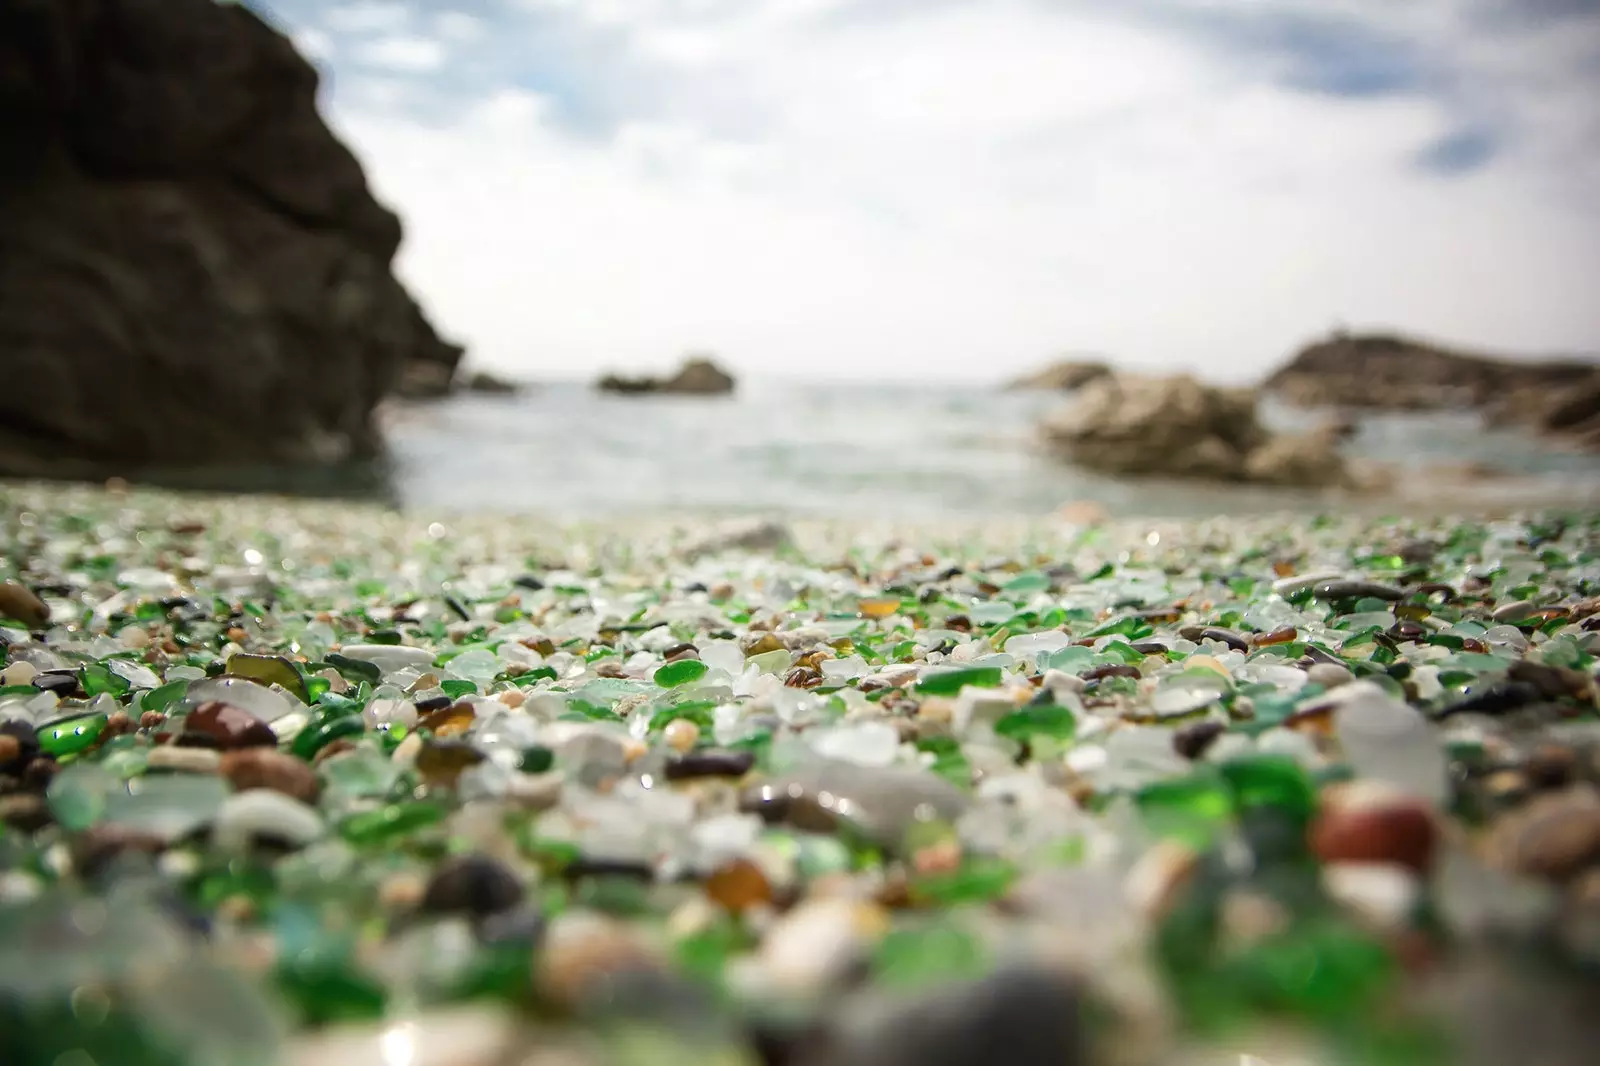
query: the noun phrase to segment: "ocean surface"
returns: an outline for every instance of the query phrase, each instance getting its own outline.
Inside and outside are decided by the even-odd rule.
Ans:
[[[1060,395],[972,386],[744,381],[732,398],[624,397],[599,394],[581,384],[547,384],[513,396],[470,395],[393,407],[385,416],[393,455],[379,479],[383,496],[408,509],[525,512],[579,518],[673,511],[920,519],[988,514],[1045,515],[1074,500],[1094,500],[1115,515],[1180,516],[1329,508],[1322,496],[1288,490],[1111,479],[1074,468],[1037,446],[1036,426],[1048,410],[1068,402]],[[1558,453],[1525,432],[1486,429],[1474,413],[1383,414],[1366,418],[1346,448],[1348,455],[1396,462],[1416,472],[1398,496],[1348,505],[1398,510],[1441,494],[1423,470],[1431,464],[1482,462],[1519,476],[1512,483],[1451,488],[1443,505],[1492,504],[1511,491],[1518,499],[1593,504],[1600,502],[1600,457]],[[1274,429],[1314,425],[1318,415],[1268,404],[1261,415]]]

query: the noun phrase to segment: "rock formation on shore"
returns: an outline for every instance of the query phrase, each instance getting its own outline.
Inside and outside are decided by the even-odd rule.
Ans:
[[[356,158],[330,132],[317,113],[318,75],[286,38],[245,7],[206,0],[7,0],[0,8],[0,370],[0,474],[83,476],[187,465],[320,461],[373,454],[380,446],[372,409],[406,371],[432,367],[448,381],[462,350],[440,339],[389,268],[402,234],[397,218],[372,198]]]
[[[686,359],[677,372],[668,378],[634,377],[608,374],[599,379],[595,387],[601,391],[630,395],[647,394],[720,395],[733,393],[736,380],[708,357],[697,356]]]
[[[1111,368],[1106,362],[1096,359],[1062,359],[1013,381],[1006,387],[1011,390],[1075,391],[1093,381],[1111,374]]]
[[[1342,487],[1351,485],[1351,476],[1337,449],[1338,427],[1301,435],[1274,435],[1256,420],[1257,390],[1215,387],[1189,376],[1155,377],[1116,374],[1102,377],[1081,388],[1072,406],[1046,420],[1043,430],[1048,445],[1084,468],[1115,475],[1158,476],[1310,487]]]
[[[1304,348],[1265,381],[1264,390],[1298,406],[1394,410],[1466,409],[1481,411],[1492,424],[1528,426],[1545,434],[1591,448],[1600,447],[1600,364],[1593,360],[1520,360],[1453,350],[1401,335],[1376,333],[1355,335],[1339,332]]]

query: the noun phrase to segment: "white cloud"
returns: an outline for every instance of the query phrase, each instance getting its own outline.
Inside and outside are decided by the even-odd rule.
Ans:
[[[326,32],[313,28],[305,28],[292,32],[291,38],[297,50],[310,61],[318,63],[325,62],[333,58],[335,51],[333,40]]]
[[[389,71],[404,73],[427,73],[443,67],[446,56],[445,47],[437,40],[426,37],[396,35],[362,42],[353,49],[354,58],[361,64]]]
[[[336,5],[325,10],[321,15],[321,21],[329,30],[343,34],[400,32],[410,24],[412,13],[409,4],[396,0],[356,0],[350,3]]]
[[[433,25],[439,36],[449,41],[464,44],[468,44],[481,40],[487,32],[487,27],[482,19],[460,11],[448,10],[437,13],[434,17]]]
[[[592,31],[613,50],[589,69],[597,83],[537,93],[502,91],[428,123],[341,87],[334,110],[378,189],[407,221],[401,268],[444,329],[468,342],[479,361],[532,374],[590,374],[602,366],[661,366],[689,347],[710,347],[747,374],[998,378],[1064,349],[1104,350],[1132,364],[1191,368],[1221,379],[1250,378],[1335,321],[1410,329],[1464,343],[1535,352],[1600,348],[1600,313],[1587,290],[1600,268],[1600,214],[1578,193],[1600,176],[1600,104],[1554,68],[1585,57],[1581,40],[1475,31],[1452,2],[1376,6],[1369,0],[1291,0],[1309,12],[1344,12],[1448,50],[1519,132],[1512,151],[1471,172],[1443,178],[1407,165],[1414,152],[1456,129],[1461,117],[1435,95],[1353,100],[1291,92],[1261,79],[1254,65],[1112,8],[1051,8],[1018,0],[908,7],[906,15],[851,19],[839,0],[518,1]],[[563,124],[582,92],[602,93],[623,121],[574,135]],[[418,38],[389,70],[427,70],[445,57]]]

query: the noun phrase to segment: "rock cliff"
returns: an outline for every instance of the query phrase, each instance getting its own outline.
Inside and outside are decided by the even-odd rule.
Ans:
[[[462,349],[441,340],[389,268],[401,237],[400,222],[369,193],[360,165],[318,117],[318,74],[283,35],[245,7],[202,0],[6,0],[0,7],[0,376],[0,473],[57,476],[135,473],[145,468],[235,463],[325,461],[373,454],[380,446],[372,409],[408,367],[435,365],[452,371]]]

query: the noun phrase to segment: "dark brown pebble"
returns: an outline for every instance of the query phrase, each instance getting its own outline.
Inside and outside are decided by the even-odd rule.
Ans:
[[[693,658],[698,660],[698,649],[694,644],[685,642],[669,648],[663,653],[666,662],[675,662]]]
[[[21,793],[0,798],[0,822],[13,828],[25,832],[33,832],[53,822],[53,816],[43,796],[31,793]]]
[[[1422,564],[1432,561],[1439,547],[1434,543],[1426,540],[1410,540],[1399,545],[1396,552],[1404,562],[1412,564]]]
[[[115,825],[99,825],[90,829],[75,839],[72,845],[73,864],[80,877],[93,878],[105,871],[108,866],[123,854],[156,855],[165,850],[166,842],[159,837]]]
[[[1394,587],[1373,582],[1357,581],[1330,581],[1318,584],[1312,589],[1314,598],[1331,601],[1366,598],[1374,598],[1389,601],[1397,601],[1403,598],[1404,592]]]
[[[420,715],[449,708],[454,704],[454,700],[448,694],[442,694],[422,700],[415,701],[415,706]]]
[[[1155,624],[1162,624],[1176,621],[1181,617],[1182,613],[1180,609],[1175,607],[1158,608],[1141,610],[1134,613],[1134,617]]]
[[[1116,677],[1140,678],[1142,676],[1137,668],[1126,664],[1106,664],[1092,668],[1081,675],[1084,681],[1091,683],[1107,678]]]
[[[33,758],[27,765],[23,774],[24,786],[31,790],[41,791],[47,787],[60,768],[53,756],[41,754]]]
[[[752,751],[734,750],[705,749],[691,752],[671,758],[666,764],[665,775],[668,781],[686,780],[707,777],[743,777],[754,765],[756,757]]]
[[[793,669],[785,676],[784,683],[785,687],[803,688],[808,689],[820,685],[823,679],[819,671],[810,667],[801,666]]]
[[[563,876],[569,879],[588,877],[615,877],[639,880],[653,880],[655,871],[649,863],[637,860],[579,857],[562,869]]]
[[[505,865],[492,857],[481,855],[465,855],[448,860],[437,868],[428,882],[419,908],[424,912],[434,914],[461,914],[478,919],[509,910],[521,902],[524,895],[522,883]]]
[[[1263,634],[1258,634],[1251,638],[1251,642],[1258,647],[1272,646],[1294,642],[1298,637],[1298,632],[1295,627],[1285,626]]]
[[[145,711],[141,713],[139,721],[140,728],[148,730],[155,729],[165,722],[166,718],[164,713],[157,711]]]
[[[1543,789],[1561,787],[1573,780],[1577,771],[1577,755],[1570,749],[1555,745],[1544,745],[1531,752],[1523,766],[1523,771],[1534,786]]]
[[[1511,680],[1533,685],[1544,698],[1554,699],[1566,696],[1580,696],[1588,690],[1591,680],[1581,671],[1518,659],[1510,667],[1507,674]]]
[[[1168,646],[1160,641],[1148,640],[1131,643],[1131,647],[1143,654],[1150,655],[1166,655],[1169,650]]]
[[[44,691],[51,692],[61,699],[71,698],[83,694],[80,685],[80,677],[76,671],[46,671],[36,674],[32,683],[34,687]]]
[[[40,746],[35,727],[30,723],[20,720],[9,720],[0,724],[0,736],[8,739],[13,743],[6,745],[6,752],[0,752],[0,773],[18,773],[39,754]]]
[[[268,725],[246,710],[220,701],[211,701],[198,706],[184,721],[184,733],[212,737],[220,749],[229,750],[261,746],[276,746],[277,738]]]
[[[1400,641],[1413,642],[1420,639],[1426,635],[1427,631],[1423,626],[1414,621],[1402,620],[1389,630],[1390,635]]]
[[[1245,637],[1238,633],[1221,627],[1207,627],[1202,630],[1202,638],[1221,642],[1232,650],[1243,651],[1248,650],[1249,644]]]
[[[492,947],[534,947],[539,943],[548,924],[542,913],[530,906],[518,906],[510,909],[490,914],[476,924],[475,931],[480,943]]]
[[[1541,698],[1539,688],[1527,682],[1510,680],[1493,684],[1442,709],[1438,714],[1440,718],[1463,713],[1475,713],[1491,715],[1503,714],[1538,702]]]
[[[1394,796],[1375,803],[1343,805],[1325,804],[1310,828],[1310,845],[1313,852],[1325,862],[1394,862],[1425,874],[1432,861],[1438,831],[1426,806],[1402,796]]]
[[[1184,726],[1173,733],[1173,745],[1178,754],[1191,760],[1200,759],[1227,727],[1223,722],[1213,719],[1204,719]]]

